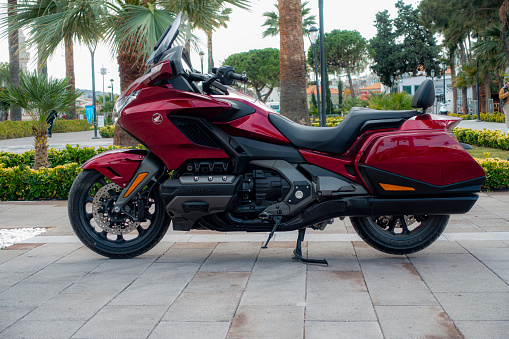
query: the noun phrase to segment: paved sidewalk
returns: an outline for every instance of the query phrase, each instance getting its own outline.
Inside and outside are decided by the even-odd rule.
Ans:
[[[97,132],[98,139],[93,139],[94,135],[94,130],[77,132],[67,133],[53,133],[52,138],[48,138],[48,146],[51,148],[63,149],[68,144],[75,146],[79,144],[82,147],[91,147],[108,146],[113,144],[113,138],[101,138]],[[32,136],[23,138],[0,140],[0,150],[15,153],[21,153],[33,149],[34,139]]]
[[[96,255],[78,242],[69,225],[65,201],[30,202],[0,202],[0,228],[31,227],[48,227],[48,231],[27,241],[0,251],[0,338],[350,338],[507,338],[509,328],[509,193],[484,193],[470,213],[452,217],[444,235],[427,250],[407,256],[390,256],[371,249],[355,235],[349,222],[337,220],[324,231],[309,232],[304,252],[311,257],[328,259],[330,266],[306,265],[291,261],[296,233],[279,233],[267,249],[260,249],[266,234],[228,233],[201,231],[181,232],[169,231],[164,240],[149,252],[135,259],[113,260]]]

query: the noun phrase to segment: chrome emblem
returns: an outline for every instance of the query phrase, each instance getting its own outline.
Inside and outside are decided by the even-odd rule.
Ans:
[[[159,113],[157,113],[153,115],[152,120],[154,124],[158,125],[162,123],[163,121],[163,116]]]

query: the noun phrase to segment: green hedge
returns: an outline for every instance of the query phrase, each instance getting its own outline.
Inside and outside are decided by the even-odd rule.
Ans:
[[[473,145],[493,148],[505,150],[509,150],[509,137],[500,131],[497,130],[493,131],[485,129],[481,130],[477,130],[465,128],[454,128],[453,133],[457,136],[458,141]]]
[[[52,168],[42,168],[38,170],[34,170],[27,166],[18,166],[10,168],[6,168],[4,164],[0,164],[0,200],[35,200],[58,199],[67,199],[69,190],[74,180],[81,170],[79,164],[74,163],[70,164],[62,165]]]
[[[481,113],[480,116],[481,121],[488,122],[493,122],[504,123],[505,121],[505,116],[503,113],[499,112],[495,112],[494,114]],[[477,120],[477,115],[463,114],[457,114],[451,113],[448,115],[462,118],[464,120]]]
[[[99,133],[102,138],[113,138],[114,133],[115,129],[115,125],[108,125],[101,128],[100,127]]]
[[[484,159],[475,159],[482,167],[486,174],[486,181],[483,187],[488,190],[499,189],[509,189],[509,161],[498,159],[500,158],[488,158]]]
[[[110,150],[122,148],[117,146],[100,147],[96,148],[90,147],[83,147],[66,145],[66,148],[59,150],[51,147],[48,151],[48,156],[51,167],[55,167],[61,165],[73,163],[79,164],[80,166],[89,159],[97,154]],[[0,164],[3,164],[6,168],[18,166],[32,166],[34,158],[34,151],[30,150],[20,154],[6,152],[4,151],[0,151]]]
[[[27,137],[32,136],[32,121],[2,121],[0,124],[0,140]],[[52,133],[76,132],[89,130],[90,124],[85,120],[70,120],[56,119],[53,128]]]

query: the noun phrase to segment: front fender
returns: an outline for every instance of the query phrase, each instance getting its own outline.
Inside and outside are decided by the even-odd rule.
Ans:
[[[83,169],[92,169],[96,170],[117,184],[122,187],[126,187],[129,182],[135,173],[141,162],[144,160],[148,153],[146,150],[128,149],[119,149],[103,152],[93,157],[86,162],[80,167]]]

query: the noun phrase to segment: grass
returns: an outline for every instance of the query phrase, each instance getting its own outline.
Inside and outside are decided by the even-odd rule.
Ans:
[[[491,148],[487,147],[471,146],[474,148],[466,151],[473,157],[476,158],[487,158],[485,157],[494,158],[499,158],[503,160],[507,160],[509,157],[509,151],[498,149]],[[489,153],[488,157],[486,154]]]

